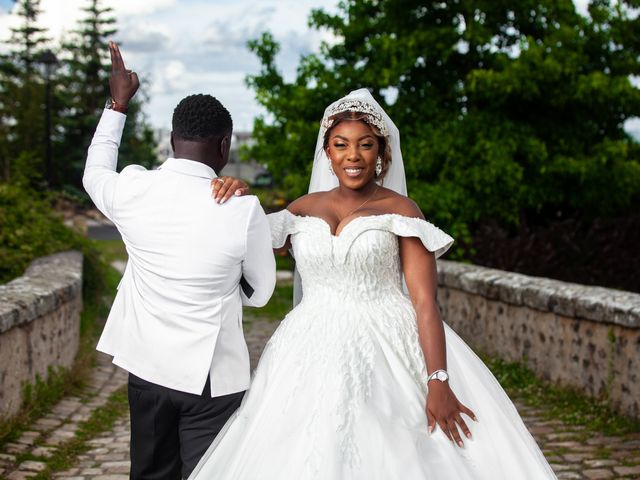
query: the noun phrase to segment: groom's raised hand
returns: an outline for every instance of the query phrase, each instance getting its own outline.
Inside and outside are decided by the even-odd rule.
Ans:
[[[117,106],[122,108],[126,112],[130,99],[134,96],[140,85],[138,77],[135,72],[126,69],[123,59],[118,46],[115,42],[110,41],[108,45],[110,53],[112,66],[109,83],[112,100]]]

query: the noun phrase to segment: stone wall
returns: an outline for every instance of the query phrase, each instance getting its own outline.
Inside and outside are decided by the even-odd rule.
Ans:
[[[575,387],[596,398],[608,398],[612,405],[622,413],[640,418],[640,294],[597,287],[592,287],[447,261],[439,261],[439,301],[444,320],[475,349],[511,361],[524,361],[538,376],[555,383]]]
[[[0,287],[0,418],[10,417],[20,409],[25,383],[33,384],[37,378],[46,379],[49,367],[72,367],[78,349],[80,330],[80,313],[82,309],[82,255],[77,252],[64,252],[35,260],[29,267],[24,275]]]

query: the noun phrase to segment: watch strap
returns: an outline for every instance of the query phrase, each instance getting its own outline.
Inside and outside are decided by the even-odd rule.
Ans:
[[[128,110],[128,106],[118,102],[114,99],[110,97],[107,101],[105,108],[110,109],[116,111],[120,113],[126,114]]]

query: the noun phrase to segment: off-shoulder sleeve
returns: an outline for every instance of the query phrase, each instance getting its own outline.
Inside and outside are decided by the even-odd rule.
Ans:
[[[296,233],[296,216],[287,210],[286,209],[278,212],[267,215],[271,228],[272,248],[280,248],[284,246],[289,235]]]
[[[419,238],[427,250],[432,251],[437,259],[448,250],[454,242],[453,238],[434,225],[420,218],[413,218],[400,215],[390,215],[388,228],[395,234],[404,237],[415,237]]]

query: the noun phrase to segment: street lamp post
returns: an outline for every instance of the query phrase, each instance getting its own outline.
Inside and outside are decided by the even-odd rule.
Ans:
[[[38,57],[38,62],[44,65],[45,89],[45,164],[46,178],[49,185],[53,185],[52,139],[51,106],[52,101],[51,88],[51,78],[58,63],[58,59],[51,50],[46,50]]]

